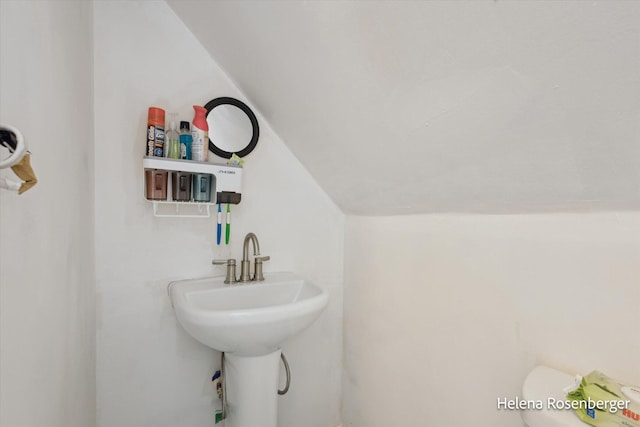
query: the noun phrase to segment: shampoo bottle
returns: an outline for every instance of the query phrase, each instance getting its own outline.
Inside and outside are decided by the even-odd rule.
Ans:
[[[208,158],[208,124],[206,118],[206,109],[200,106],[193,106],[195,113],[192,125],[192,159],[196,161],[206,162]]]

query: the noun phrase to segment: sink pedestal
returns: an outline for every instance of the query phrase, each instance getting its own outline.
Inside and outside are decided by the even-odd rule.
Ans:
[[[227,407],[227,414],[224,427],[277,427],[277,406],[279,369],[281,349],[269,354],[260,356],[240,356],[225,352],[225,375]]]
[[[281,353],[280,346],[290,338],[299,334],[317,319],[328,303],[328,292],[292,273],[282,272],[278,273],[266,273],[266,281],[258,283],[224,284],[225,276],[177,281],[169,284],[168,290],[177,319],[187,332],[206,346],[225,353],[225,389],[227,408],[225,427],[277,427],[277,416],[279,368]]]

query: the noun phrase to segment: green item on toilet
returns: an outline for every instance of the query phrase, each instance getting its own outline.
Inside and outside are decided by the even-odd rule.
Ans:
[[[638,387],[621,384],[598,371],[594,371],[583,377],[577,387],[567,393],[567,398],[573,405],[576,415],[585,423],[598,427],[640,427],[640,403],[637,399]]]

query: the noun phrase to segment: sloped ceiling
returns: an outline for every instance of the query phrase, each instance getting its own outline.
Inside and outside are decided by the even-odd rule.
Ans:
[[[205,1],[169,0],[169,4],[299,159],[346,214],[370,215],[442,212],[486,212],[501,213],[640,209],[640,2],[636,1],[342,1]]]

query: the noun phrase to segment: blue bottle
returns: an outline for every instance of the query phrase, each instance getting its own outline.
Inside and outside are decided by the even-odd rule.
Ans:
[[[180,148],[180,158],[190,160],[192,159],[191,149],[192,141],[192,135],[190,129],[190,123],[187,121],[180,121],[180,132],[179,136]]]

